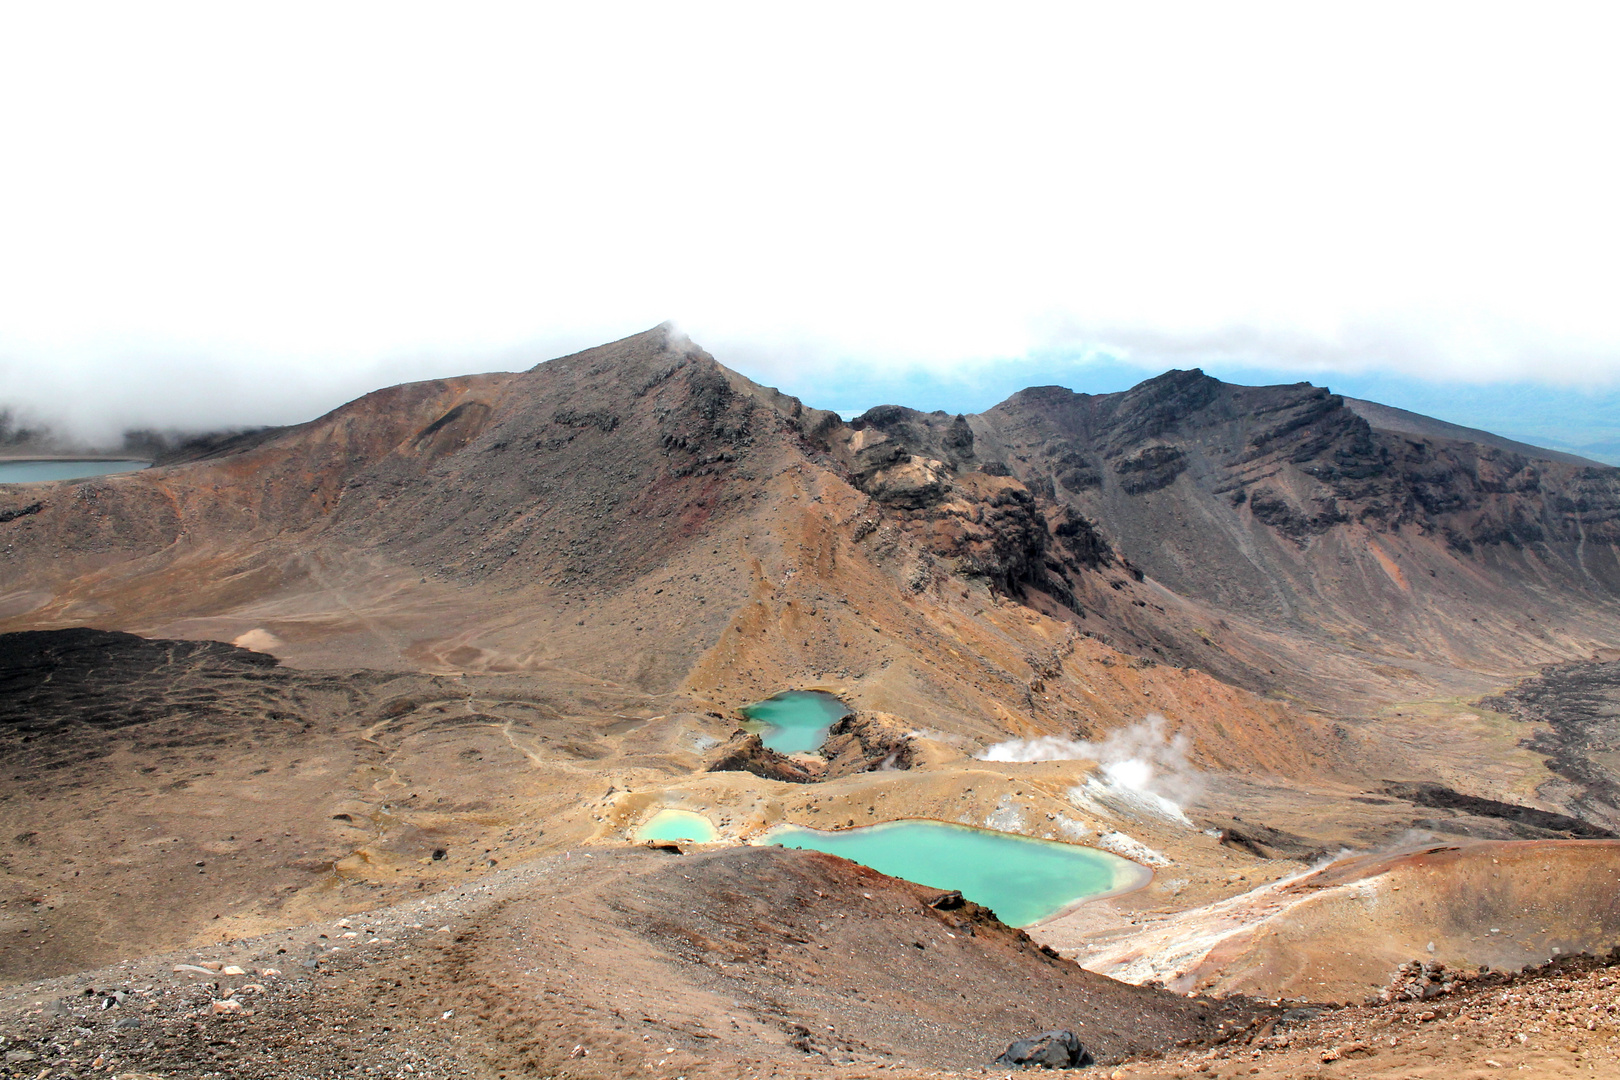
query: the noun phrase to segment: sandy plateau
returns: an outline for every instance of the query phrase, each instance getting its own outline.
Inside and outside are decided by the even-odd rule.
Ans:
[[[1174,371],[1117,396],[1035,387],[976,417],[881,407],[850,423],[748,381],[664,328],[535,368],[388,388],[307,424],[208,443],[136,474],[0,488],[0,1076],[979,1076],[1012,1040],[1068,1028],[1111,1074],[1135,1077],[1620,1075],[1620,893],[1620,471],[1375,408],[1306,386],[1246,388]],[[1014,930],[982,907],[821,854],[753,846],[775,824],[834,829],[921,817],[1100,847],[1152,869],[1149,884]],[[738,708],[785,689],[823,689],[851,707],[819,756],[774,754],[740,729]],[[663,808],[703,814],[719,833],[713,844],[637,845],[634,830]]]

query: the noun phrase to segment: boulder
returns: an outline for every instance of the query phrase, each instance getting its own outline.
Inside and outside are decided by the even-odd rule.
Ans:
[[[1034,1038],[1015,1041],[992,1063],[999,1067],[1081,1068],[1094,1064],[1096,1060],[1071,1031],[1064,1030],[1046,1032]]]

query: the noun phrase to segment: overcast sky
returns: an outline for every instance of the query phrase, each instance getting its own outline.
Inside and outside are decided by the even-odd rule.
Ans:
[[[0,398],[84,424],[293,421],[400,378],[520,366],[672,319],[724,362],[828,407],[859,408],[907,386],[952,407],[1027,381],[1108,382],[1173,366],[1273,372],[1310,379],[1549,387],[1554,396],[1612,391],[1620,377],[1620,124],[1613,9],[1603,5],[877,5],[71,4],[8,5],[0,27]]]

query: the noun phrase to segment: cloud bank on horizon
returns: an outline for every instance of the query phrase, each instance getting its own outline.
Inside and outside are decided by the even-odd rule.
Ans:
[[[297,3],[256,8],[213,4],[16,6],[0,17],[0,213],[0,397],[92,429],[130,423],[291,422],[383,383],[474,368],[517,367],[673,319],[726,363],[830,407],[861,406],[859,386],[925,382],[987,387],[1011,366],[1085,373],[1097,359],[1142,372],[1198,364],[1261,368],[1310,378],[1389,372],[1428,380],[1610,387],[1619,380],[1620,147],[1610,138],[1620,85],[1599,6],[1516,11],[1466,5],[1119,9],[1055,4],[1001,11],[934,5],[508,7]]]

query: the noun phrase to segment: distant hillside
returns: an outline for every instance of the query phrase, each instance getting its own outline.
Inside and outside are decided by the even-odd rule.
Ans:
[[[1515,441],[1485,431],[1454,424],[1397,408],[1351,398],[1344,398],[1346,406],[1379,430],[1424,437],[1466,441],[1491,446],[1533,459],[1557,461],[1575,465],[1602,466],[1604,462],[1557,450]]]
[[[1594,440],[1576,443],[1546,435],[1534,436],[1544,445],[1563,449],[1568,452],[1578,452],[1583,456],[1604,464],[1620,466],[1620,436],[1612,435]],[[1582,435],[1592,435],[1591,431]]]

